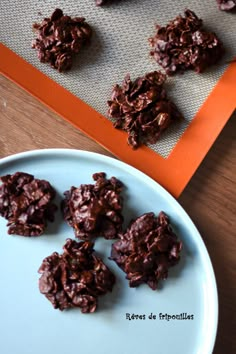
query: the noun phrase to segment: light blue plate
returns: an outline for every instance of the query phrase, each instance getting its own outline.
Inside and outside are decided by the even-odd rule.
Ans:
[[[189,217],[175,199],[159,185],[144,174],[122,162],[105,156],[89,152],[65,149],[51,149],[27,152],[8,157],[0,160],[0,175],[21,171],[30,173],[41,179],[47,179],[56,189],[59,195],[58,202],[64,192],[73,185],[77,186],[83,183],[93,183],[92,174],[96,172],[106,172],[108,178],[115,176],[125,184],[124,196],[125,200],[125,218],[126,224],[133,218],[150,211],[157,213],[162,210],[168,214],[176,232],[183,243],[182,261],[175,267],[171,268],[167,280],[161,282],[158,291],[153,291],[145,285],[135,289],[129,288],[125,275],[113,262],[107,259],[110,254],[111,241],[100,239],[96,241],[95,248],[115,274],[117,281],[113,292],[99,298],[99,310],[93,314],[82,314],[78,308],[62,312],[54,309],[51,304],[38,290],[38,270],[43,258],[55,251],[61,252],[65,239],[69,237],[74,238],[73,230],[63,221],[59,211],[55,223],[49,225],[46,235],[36,238],[28,238],[7,235],[6,220],[0,217],[0,354],[7,354],[141,354],[212,354],[216,334],[218,318],[218,303],[215,277],[209,257],[201,237]],[[128,315],[141,315],[138,319],[127,319]],[[156,316],[156,318],[148,318],[151,314]]]

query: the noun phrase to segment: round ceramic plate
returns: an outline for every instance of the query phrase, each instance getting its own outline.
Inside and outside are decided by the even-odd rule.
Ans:
[[[55,251],[61,253],[65,238],[74,238],[73,230],[64,222],[59,210],[54,223],[50,224],[44,236],[32,238],[7,235],[6,219],[0,217],[0,331],[1,335],[0,346],[0,354],[66,354],[70,353],[97,354],[212,354],[216,334],[218,315],[218,305],[216,284],[211,262],[201,237],[189,217],[175,199],[159,185],[147,176],[126,164],[105,156],[89,152],[65,149],[50,149],[33,151],[14,155],[0,160],[0,175],[10,174],[19,171],[30,173],[38,178],[48,180],[58,192],[57,202],[59,203],[64,191],[68,190],[72,185],[78,186],[82,183],[93,183],[92,174],[96,172],[105,172],[108,178],[115,176],[126,185],[123,194],[125,202],[124,214],[126,226],[132,218],[151,211],[158,213],[162,210],[168,215],[175,231],[184,244],[181,259],[178,265],[170,269],[168,279],[159,283],[158,290],[153,291],[146,284],[136,288],[129,288],[125,275],[116,264],[108,259],[112,242],[99,238],[95,244],[95,249],[114,273],[117,281],[112,293],[100,297],[98,310],[92,314],[82,314],[78,308],[65,311],[55,310],[47,299],[38,290],[38,269],[43,259]]]

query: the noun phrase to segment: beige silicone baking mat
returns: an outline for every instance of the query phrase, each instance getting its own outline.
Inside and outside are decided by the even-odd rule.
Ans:
[[[192,9],[203,20],[206,28],[216,32],[226,48],[226,54],[220,63],[203,74],[198,74],[190,72],[168,79],[167,87],[169,96],[171,96],[186,119],[177,126],[170,128],[158,142],[149,147],[163,157],[167,158],[185,130],[225,70],[226,64],[236,53],[236,14],[219,11],[215,0],[195,1],[130,0],[113,1],[109,6],[97,7],[94,0],[60,1],[44,0],[40,1],[24,0],[0,0],[0,41],[31,64],[88,104],[103,115],[107,115],[107,101],[110,97],[112,86],[116,83],[121,83],[126,74],[130,73],[132,78],[143,75],[148,72],[159,69],[158,65],[149,56],[150,49],[148,39],[155,31],[155,24],[165,25],[179,14],[183,14],[186,8]],[[61,8],[65,14],[73,16],[83,16],[93,29],[92,44],[81,52],[71,72],[61,74],[46,64],[42,64],[38,60],[36,51],[31,48],[31,42],[35,37],[31,27],[34,22],[39,22],[45,17],[49,17],[56,7]]]

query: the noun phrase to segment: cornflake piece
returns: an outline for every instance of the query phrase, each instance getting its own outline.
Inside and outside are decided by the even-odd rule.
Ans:
[[[25,236],[38,236],[44,233],[47,224],[47,220],[52,221],[54,220],[54,214],[57,209],[56,205],[51,202],[55,196],[55,191],[48,181],[36,179],[33,175],[21,172],[17,172],[14,174],[0,177],[0,179],[3,183],[0,187],[0,215],[8,220],[7,226],[9,226],[8,233],[11,234],[15,234]]]
[[[231,11],[236,9],[236,0],[217,0],[218,6],[220,10],[225,11]]]
[[[122,129],[128,133],[128,144],[134,149],[138,148],[142,143],[146,144],[148,143],[152,144],[156,143],[163,131],[167,129],[173,122],[181,119],[182,117],[175,104],[168,99],[163,85],[166,79],[166,76],[160,72],[154,71],[136,79],[132,83],[129,73],[125,78],[121,86],[117,84],[114,87],[112,93],[111,98],[108,102],[109,109],[108,112],[108,116],[117,120],[113,124],[115,128]]]
[[[64,193],[65,197],[62,203],[62,211],[65,219],[69,225],[73,227],[76,237],[86,240],[99,236],[103,236],[107,239],[113,239],[117,237],[117,233],[121,231],[123,220],[122,212],[123,200],[121,193],[123,185],[119,180],[114,177],[110,179],[106,179],[106,174],[102,172],[93,174],[93,179],[95,180],[95,184],[82,184],[79,188],[73,187]]]
[[[37,38],[32,43],[32,47],[38,51],[38,57],[41,62],[50,64],[54,68],[61,72],[71,69],[72,65],[73,56],[79,53],[81,49],[85,44],[89,43],[92,33],[91,27],[85,22],[85,18],[79,17],[71,18],[70,16],[64,15],[62,9],[56,9],[53,13],[50,18],[46,18],[40,23],[35,23],[33,27],[37,34]]]
[[[202,20],[198,18],[194,12],[186,9],[184,18],[180,15],[177,17],[164,27],[157,25],[156,28],[157,31],[154,37],[149,39],[150,44],[153,49],[150,53],[156,61],[156,62],[162,66],[168,75],[172,75],[179,71],[183,72],[188,69],[191,69],[198,73],[202,72],[212,65],[217,63],[223,55],[224,51],[222,43],[218,38],[215,33],[204,30]]]
[[[126,273],[126,277],[129,281],[130,287],[136,287],[143,283],[147,283],[151,289],[155,290],[160,279],[167,279],[169,268],[177,264],[180,258],[180,252],[182,247],[182,243],[177,238],[170,225],[167,215],[162,211],[157,218],[154,213],[150,212],[142,215],[132,222],[125,233],[120,236],[120,240],[116,241],[112,246],[111,259],[115,261],[120,268]]]
[[[39,290],[52,304],[54,308],[62,310],[74,307],[80,307],[82,313],[90,313],[96,310],[98,302],[98,296],[103,295],[112,290],[115,283],[115,277],[113,274],[100,258],[95,255],[92,242],[76,242],[75,240],[67,239],[63,249],[64,252],[60,255],[56,252],[43,260],[38,272],[42,274],[39,280]]]

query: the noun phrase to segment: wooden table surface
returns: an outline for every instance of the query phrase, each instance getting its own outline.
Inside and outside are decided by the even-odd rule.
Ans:
[[[235,114],[229,121],[179,199],[180,203],[193,220],[200,232],[210,255],[216,275],[219,297],[219,325],[214,354],[236,354],[236,221],[236,185],[235,181],[236,163],[236,119]],[[112,156],[110,153],[49,110],[42,104],[4,77],[0,75],[0,158],[16,153],[33,149],[48,148],[73,148],[92,151]]]

